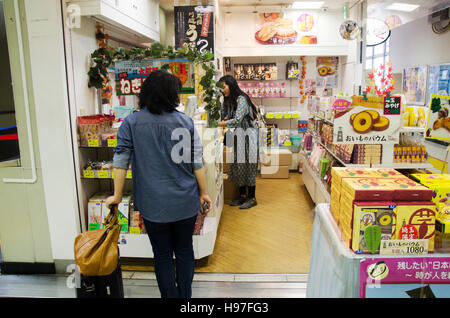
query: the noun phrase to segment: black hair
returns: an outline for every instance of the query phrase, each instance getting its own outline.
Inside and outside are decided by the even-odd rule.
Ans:
[[[243,96],[246,100],[248,104],[249,105],[250,105],[253,112],[253,117],[256,118],[257,114],[257,109],[247,94],[241,90],[236,80],[233,76],[229,75],[225,75],[218,80],[228,85],[230,92],[229,97],[224,97],[224,104],[227,105],[231,105],[233,111],[236,111],[237,107],[237,100],[239,96]]]
[[[157,114],[162,114],[163,111],[169,112],[173,112],[180,102],[178,94],[180,93],[182,85],[179,78],[164,70],[160,69],[152,72],[143,82],[139,96],[139,106],[141,109],[146,108],[152,113]]]

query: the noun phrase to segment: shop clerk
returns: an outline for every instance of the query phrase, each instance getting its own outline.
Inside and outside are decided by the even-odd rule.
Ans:
[[[236,80],[231,75],[227,75],[218,80],[224,84],[224,89],[221,91],[224,96],[224,101],[221,113],[222,118],[227,120],[218,123],[218,127],[225,127],[236,128],[235,133],[232,139],[226,141],[227,145],[233,143],[233,161],[230,165],[229,172],[229,179],[239,187],[240,197],[231,203],[231,206],[240,206],[240,209],[248,209],[257,205],[255,194],[256,186],[256,178],[258,171],[258,130],[253,120],[256,115],[256,108],[251,101],[247,94],[242,91],[239,87]],[[236,130],[240,129],[241,134]]]
[[[206,180],[202,160],[202,145],[191,118],[175,109],[179,103],[179,93],[181,89],[181,81],[176,77],[162,69],[151,73],[143,83],[139,97],[139,105],[141,110],[130,115],[125,118],[118,132],[117,146],[114,150],[114,195],[105,200],[107,207],[121,202],[126,173],[131,158],[134,207],[141,213],[153,249],[157,282],[163,298],[191,298],[191,289],[194,272],[194,255],[192,238],[198,213],[205,202],[211,207],[211,201],[206,190]],[[187,141],[191,154],[189,162],[176,163],[172,156],[172,148],[180,141],[171,139],[173,131],[180,128],[189,131],[190,140]],[[174,268],[173,254],[175,254],[176,272]]]

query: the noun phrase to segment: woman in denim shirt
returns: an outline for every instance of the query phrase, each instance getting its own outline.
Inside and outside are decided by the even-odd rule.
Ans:
[[[191,118],[175,109],[178,105],[181,82],[177,77],[163,70],[158,70],[151,73],[143,83],[139,97],[139,105],[141,110],[126,117],[122,123],[117,136],[117,146],[114,150],[114,194],[105,201],[107,206],[120,203],[127,170],[131,159],[134,207],[141,213],[152,246],[155,264],[155,273],[162,298],[180,297],[185,298],[191,297],[191,288],[194,272],[194,255],[192,238],[197,215],[202,209],[204,201],[211,207],[211,201],[206,190],[206,181],[202,158],[202,145]],[[175,273],[173,257],[174,252],[176,268]]]

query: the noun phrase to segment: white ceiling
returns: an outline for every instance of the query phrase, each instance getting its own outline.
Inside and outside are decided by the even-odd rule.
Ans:
[[[224,7],[229,6],[266,6],[275,5],[279,6],[284,5],[290,5],[295,0],[218,0],[219,5]],[[179,5],[184,5],[213,4],[217,1],[211,0],[160,0],[160,7],[169,12],[173,11],[173,7],[178,4]],[[319,0],[325,2],[324,6],[330,9],[340,9],[343,7],[344,3],[349,2],[350,6],[354,3],[358,2],[358,0]]]
[[[295,0],[160,0],[160,7],[167,12],[173,12],[173,7],[177,5],[202,5],[218,3],[221,6],[266,6],[275,5],[279,6],[284,5],[290,5]],[[412,4],[420,4],[419,8],[415,10],[414,14],[418,16],[424,16],[449,6],[450,1],[446,0],[368,0],[368,7],[375,11],[382,10],[393,2],[400,2]],[[324,6],[331,10],[342,9],[344,3],[348,2],[350,6],[361,1],[362,0],[319,0],[325,2]]]

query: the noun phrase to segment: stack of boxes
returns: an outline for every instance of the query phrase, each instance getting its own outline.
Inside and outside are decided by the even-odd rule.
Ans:
[[[264,149],[261,158],[261,178],[289,178],[289,168],[292,163],[292,153],[289,149],[277,148],[272,149],[268,148],[269,149]]]
[[[393,169],[363,168],[332,168],[332,181],[330,209],[340,228],[343,241],[357,253],[376,253],[379,249],[381,240],[400,239],[428,239],[428,251],[434,251],[435,206],[431,201],[432,195],[431,190],[410,179]]]
[[[436,206],[437,213],[436,216],[436,243],[440,248],[442,245],[443,238],[449,239],[450,233],[450,175],[446,174],[411,174],[412,178],[433,191],[432,197],[432,201]]]
[[[354,146],[352,157],[352,163],[357,164],[381,164],[382,148],[380,144],[368,145],[358,144]]]

